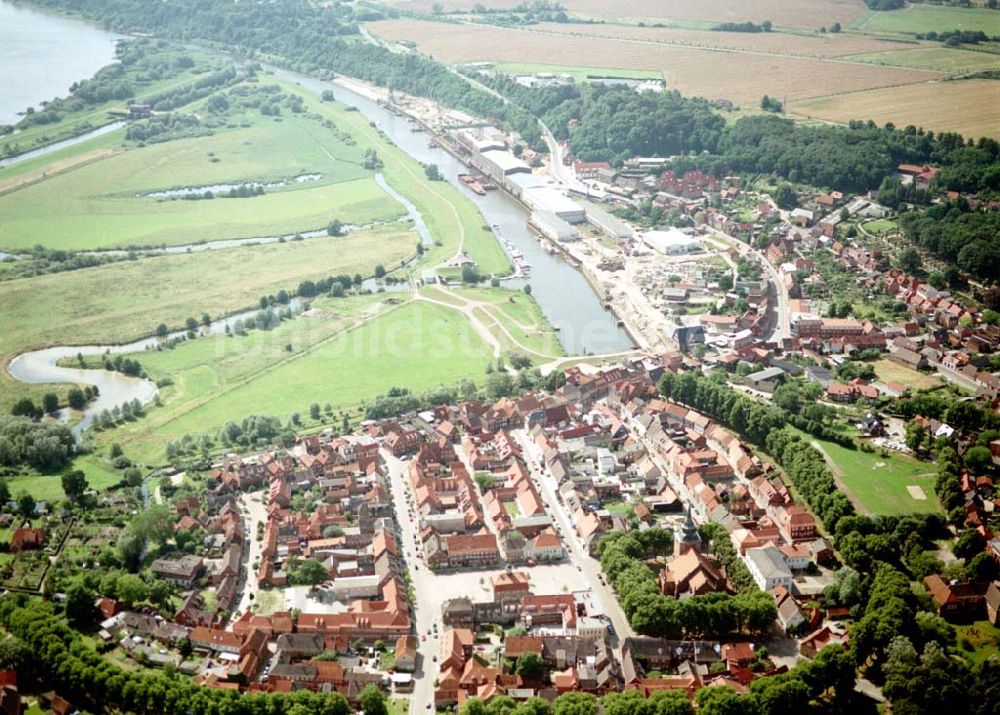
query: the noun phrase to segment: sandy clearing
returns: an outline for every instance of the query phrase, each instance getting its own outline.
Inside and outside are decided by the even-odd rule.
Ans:
[[[919,486],[912,485],[908,485],[907,490],[911,498],[918,501],[923,501],[927,499],[926,495],[923,489]]]

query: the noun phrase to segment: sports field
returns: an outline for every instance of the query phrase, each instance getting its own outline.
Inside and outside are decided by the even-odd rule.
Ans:
[[[939,33],[956,30],[980,30],[990,36],[1000,35],[1000,12],[984,8],[964,8],[920,3],[910,5],[903,9],[884,12],[869,12],[862,16],[852,25],[852,29],[876,33],[915,34],[934,31]]]
[[[891,453],[884,457],[880,454],[846,449],[832,442],[820,441],[798,430],[794,430],[810,444],[818,445],[832,463],[831,469],[849,497],[864,513],[894,515],[918,512],[940,512],[940,506],[934,490],[937,472],[933,463],[921,462],[907,456]],[[921,494],[922,499],[914,498],[914,494]]]
[[[388,227],[344,236],[166,256],[114,263],[89,269],[0,282],[0,357],[5,361],[24,348],[56,344],[126,342],[151,333],[161,321],[177,329],[190,316],[218,316],[254,305],[260,296],[282,289],[294,290],[304,278],[317,279],[341,273],[371,275],[378,263],[390,268],[414,254],[416,234],[401,227]],[[40,396],[52,386],[28,386],[11,380],[5,370],[0,376],[0,410],[5,411],[24,393]]]
[[[374,34],[393,40],[415,41],[420,51],[446,63],[490,62],[574,66],[584,58],[590,67],[661,71],[669,89],[675,89],[688,96],[701,96],[711,99],[726,99],[756,107],[763,95],[782,96],[792,101],[866,89],[928,81],[945,75],[929,71],[842,62],[788,55],[711,49],[632,40],[544,34],[528,29],[499,28],[410,20],[371,22],[367,26]]]
[[[303,347],[284,360],[241,382],[219,391],[215,366],[203,361],[214,362],[213,351],[220,350],[228,365],[227,355],[239,353],[258,339],[270,345],[261,349],[272,352],[283,337],[249,335],[245,338],[218,338],[176,348],[180,355],[168,359],[193,365],[182,373],[178,389],[188,400],[173,408],[168,394],[165,407],[151,410],[148,417],[102,436],[101,440],[128,440],[129,452],[142,459],[162,459],[163,444],[186,433],[215,432],[226,420],[238,420],[249,414],[288,416],[292,411],[307,413],[311,403],[330,403],[335,410],[354,407],[396,386],[418,391],[454,384],[466,378],[482,380],[492,351],[473,331],[467,319],[455,310],[423,302],[410,302],[382,309],[379,317]],[[218,344],[236,340],[248,341],[230,346]],[[336,304],[316,303],[326,309],[336,309]],[[297,330],[292,323],[282,330]],[[241,364],[245,360],[236,354],[235,361]],[[298,318],[293,323],[310,319]],[[194,399],[200,394],[207,399]],[[203,367],[193,364],[202,361]]]
[[[881,125],[890,121],[901,127],[910,124],[932,130],[956,132],[970,138],[988,137],[1000,138],[1000,126],[996,109],[1000,104],[1000,81],[976,79],[917,84],[842,94],[790,103],[789,112],[801,116],[843,123],[855,119],[870,119]]]

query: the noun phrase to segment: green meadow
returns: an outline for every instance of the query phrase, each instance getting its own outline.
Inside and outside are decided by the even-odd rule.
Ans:
[[[935,46],[928,46],[912,49],[886,51],[848,56],[840,59],[881,65],[906,67],[946,72],[952,74],[962,74],[990,70],[1000,69],[1000,55],[995,53]]]
[[[940,512],[941,508],[934,490],[936,471],[934,463],[921,462],[909,456],[893,453],[883,456],[877,450],[873,453],[847,449],[835,443],[816,439],[800,431],[792,429],[809,443],[817,442],[836,466],[833,470],[836,477],[844,486],[848,495],[854,502],[873,514],[896,515],[920,512]],[[907,486],[916,486],[923,490],[925,499],[914,499],[909,493]]]
[[[272,294],[281,289],[294,290],[302,279],[316,279],[343,273],[370,276],[378,263],[390,268],[414,255],[417,234],[401,226],[362,231],[335,238],[326,237],[221,250],[168,255],[114,263],[88,269],[0,282],[0,355],[5,361],[24,348],[58,344],[121,343],[152,334],[159,322],[180,329],[189,315],[198,318],[205,312],[214,317],[254,306],[261,295]],[[0,410],[6,411],[23,394],[38,396],[51,389],[64,392],[66,386],[25,385],[15,382],[3,371],[0,382]]]
[[[868,12],[852,24],[852,28],[865,32],[895,34],[916,34],[934,31],[939,33],[956,30],[981,30],[989,36],[1000,35],[1000,12],[985,8],[965,8],[924,4],[911,4],[903,9],[888,11]]]
[[[292,116],[280,122],[258,120],[254,125],[209,136],[177,140],[133,148],[70,170],[0,196],[0,246],[19,250],[37,244],[71,250],[139,245],[182,244],[216,240],[287,234],[324,228],[334,218],[353,224],[392,220],[402,215],[403,209],[376,184],[371,172],[362,168],[363,149],[344,143],[316,121]],[[304,174],[322,174],[321,180],[300,182],[253,197],[204,200],[155,199],[143,194],[178,188],[288,180]]]
[[[188,433],[208,432],[213,435],[228,420],[238,421],[248,414],[287,416],[294,412],[307,414],[311,403],[331,404],[335,410],[351,409],[396,385],[418,391],[456,384],[466,378],[482,380],[492,350],[475,334],[464,315],[448,308],[404,299],[404,303],[379,305],[361,300],[350,305],[354,311],[350,318],[323,318],[332,324],[320,328],[300,325],[313,318],[299,317],[278,329],[277,335],[253,331],[245,337],[198,339],[163,356],[138,356],[152,371],[170,370],[176,382],[164,395],[164,407],[151,409],[147,418],[102,434],[99,442],[121,441],[128,444],[129,454],[144,460],[162,460],[164,443]],[[299,339],[291,353],[282,354],[282,341]],[[338,301],[316,303],[325,310],[337,310]]]

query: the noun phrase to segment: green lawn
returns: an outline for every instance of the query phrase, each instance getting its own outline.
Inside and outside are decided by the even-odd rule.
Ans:
[[[557,334],[548,323],[535,300],[521,291],[499,288],[464,288],[457,291],[463,297],[490,304],[477,310],[477,315],[508,350],[518,351],[520,350],[496,324],[502,325],[515,341],[529,350],[545,356],[558,357],[565,355]],[[534,354],[535,361],[540,359]]]
[[[280,122],[257,120],[252,126],[203,137],[177,140],[128,150],[69,170],[0,196],[0,247],[24,249],[38,243],[55,248],[76,249],[137,245],[177,244],[292,233],[323,228],[334,218],[353,224],[393,220],[403,214],[403,207],[386,195],[362,165],[364,146],[346,144],[317,121],[291,115]],[[155,199],[137,195],[164,189],[285,180],[304,174],[322,174],[321,180],[298,183],[253,198],[191,201]],[[16,165],[0,176],[6,179],[24,169]]]
[[[937,512],[941,509],[934,490],[936,471],[934,463],[921,462],[908,456],[891,453],[885,457],[880,454],[847,449],[831,442],[817,440],[803,432],[792,429],[810,443],[817,441],[838,467],[834,471],[837,478],[845,487],[852,500],[874,514],[893,515],[921,512]],[[915,499],[909,495],[907,487],[913,485],[922,489],[926,498],[922,500]]]
[[[624,501],[607,502],[602,504],[600,508],[605,509],[614,514],[626,517],[634,512],[634,507],[630,502],[622,500]]]
[[[956,639],[958,643],[958,653],[972,663],[977,664],[993,656],[1000,655],[1000,629],[984,619],[968,625],[956,625]],[[971,651],[962,647],[963,640],[968,642],[972,647]]]
[[[888,219],[876,219],[878,220],[869,221],[862,224],[864,229],[869,233],[876,235],[883,232],[894,231],[898,228],[898,224],[894,220]]]
[[[129,455],[144,461],[162,457],[163,444],[184,434],[205,431],[213,434],[228,420],[238,420],[249,414],[286,416],[295,411],[307,414],[311,403],[330,404],[337,410],[352,408],[396,385],[418,391],[455,384],[465,378],[482,380],[491,351],[473,331],[465,316],[444,306],[412,302],[391,309],[359,327],[353,327],[303,348],[276,365],[260,359],[267,368],[231,385],[219,386],[217,370],[224,373],[226,368],[205,365],[182,372],[175,391],[166,394],[164,407],[151,410],[148,417],[101,436],[101,441],[126,441]],[[237,355],[234,362],[243,364],[244,343],[224,348],[226,338],[202,341],[209,347],[189,346],[200,354],[218,349],[219,353],[213,362],[228,365],[230,351]],[[250,334],[246,341],[263,340],[262,351],[274,351],[284,338]],[[176,360],[187,360],[180,346]]]
[[[554,65],[523,63],[501,63],[494,66],[497,71],[511,74],[530,75],[546,74],[567,75],[571,76],[577,81],[587,81],[592,78],[658,79],[663,80],[662,72],[651,70],[623,69],[576,66]]]
[[[923,4],[914,4],[900,10],[873,12],[852,25],[865,32],[880,33],[913,34],[935,31],[939,33],[956,30],[980,30],[991,36],[1000,34],[1000,12],[984,8],[964,8]]]
[[[37,501],[59,501],[65,499],[59,475],[45,475],[43,476],[20,476],[6,479],[12,495],[16,495],[23,491],[30,493]],[[93,455],[88,454],[76,458],[71,468],[83,470],[86,475],[89,487],[98,491],[102,491],[115,484],[121,480],[121,473],[114,469],[103,460]]]
[[[390,698],[388,701],[388,709],[389,715],[408,715],[409,711],[410,703],[409,699],[405,698]]]
[[[881,65],[908,67],[947,72],[953,74],[961,74],[1000,68],[1000,55],[986,52],[945,47],[938,45],[904,50],[885,51],[848,56],[839,59]]]
[[[942,384],[941,380],[935,375],[923,373],[888,359],[882,359],[873,363],[876,375],[880,380],[892,382],[909,387],[914,390],[928,389],[938,387]]]
[[[56,344],[125,342],[151,333],[161,321],[180,328],[188,316],[200,317],[205,311],[213,317],[255,305],[259,297],[283,288],[293,290],[303,278],[316,279],[341,273],[371,275],[379,262],[390,268],[413,254],[416,242],[415,234],[400,227],[386,227],[335,238],[322,237],[308,240],[157,257],[109,264],[95,268],[0,282],[0,360],[28,347]],[[0,373],[0,411],[7,411],[16,399],[26,394],[39,397],[53,386],[15,384],[4,371]]]

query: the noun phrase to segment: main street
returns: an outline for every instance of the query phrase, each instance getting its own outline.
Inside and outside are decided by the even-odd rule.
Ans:
[[[244,539],[244,550],[240,583],[240,597],[232,612],[234,618],[239,614],[250,608],[257,598],[259,590],[258,572],[254,565],[259,564],[262,551],[262,541],[257,538],[258,524],[266,524],[267,512],[263,502],[263,490],[241,493],[238,500],[240,513],[243,517]]]
[[[534,482],[541,492],[548,512],[556,521],[563,535],[564,544],[568,546],[569,555],[572,561],[581,571],[603,613],[609,617],[618,639],[615,647],[616,657],[621,661],[621,640],[634,635],[632,628],[610,586],[604,581],[600,563],[589,555],[577,534],[570,516],[557,495],[558,486],[554,477],[544,466],[540,449],[528,436],[524,430],[517,430],[511,433],[520,446]]]
[[[396,519],[400,529],[398,545],[403,559],[407,565],[414,601],[411,605],[411,612],[416,631],[418,657],[414,674],[414,687],[410,697],[410,713],[423,712],[434,704],[434,681],[437,676],[437,667],[433,661],[439,649],[437,634],[427,635],[440,619],[440,613],[433,610],[429,605],[437,600],[433,596],[434,587],[432,573],[421,562],[422,551],[419,539],[419,522],[408,497],[409,483],[407,463],[395,457],[383,448],[380,452],[386,466]]]

